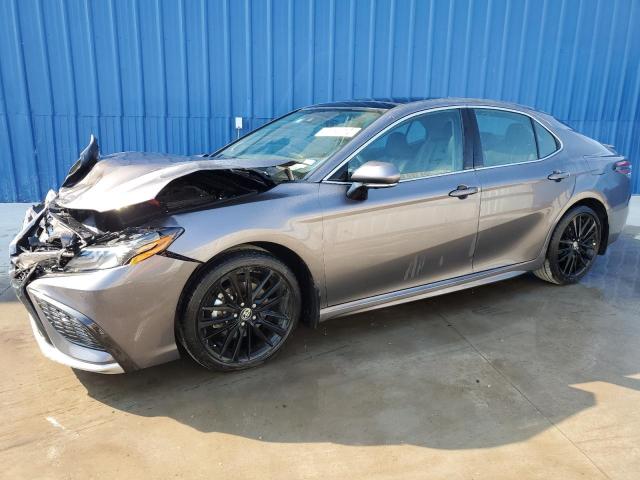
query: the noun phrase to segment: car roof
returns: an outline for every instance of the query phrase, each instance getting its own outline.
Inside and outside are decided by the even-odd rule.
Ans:
[[[360,99],[315,104],[304,108],[367,108],[382,109],[386,110],[391,109],[403,104],[420,101],[428,100],[431,98],[397,98],[382,98]]]
[[[367,108],[389,110],[402,106],[409,108],[434,108],[446,106],[488,106],[530,111],[534,111],[531,107],[509,102],[488,99],[470,98],[444,97],[394,97],[390,98],[375,98],[321,103],[305,107],[305,109],[322,108]]]

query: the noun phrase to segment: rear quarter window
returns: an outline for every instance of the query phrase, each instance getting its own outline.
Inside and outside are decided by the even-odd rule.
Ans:
[[[559,147],[555,138],[548,130],[536,121],[533,122],[538,146],[538,157],[543,158],[548,156],[557,151]]]

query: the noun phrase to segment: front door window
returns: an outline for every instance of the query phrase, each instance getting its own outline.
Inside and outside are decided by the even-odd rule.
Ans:
[[[360,166],[368,161],[374,160],[392,163],[398,168],[402,180],[421,178],[463,170],[463,137],[461,116],[458,109],[433,112],[413,117],[397,125],[365,147],[330,179],[337,181],[350,181],[351,174]]]

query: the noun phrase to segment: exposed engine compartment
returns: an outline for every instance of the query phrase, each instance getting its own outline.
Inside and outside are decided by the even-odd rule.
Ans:
[[[100,212],[92,210],[70,209],[59,206],[56,202],[55,195],[44,204],[36,205],[28,212],[23,232],[13,241],[11,254],[15,278],[35,269],[34,273],[64,272],[66,265],[84,249],[91,246],[106,246],[128,241],[136,236],[151,232],[165,218],[176,213],[213,208],[247,200],[273,187],[275,183],[265,174],[258,171],[234,169],[230,170],[211,170],[197,171],[171,181],[151,200],[122,208]]]
[[[237,170],[206,170],[191,173],[172,181],[159,191],[156,197],[145,202],[103,212],[90,210],[66,209],[67,215],[81,223],[87,223],[103,232],[116,232],[131,227],[138,227],[158,218],[178,213],[219,207],[227,204],[231,201],[244,201],[249,197],[265,191],[276,185],[267,177],[256,172]]]
[[[198,209],[219,206],[233,200],[243,199],[247,196],[263,192],[275,186],[275,182],[265,174],[261,174],[256,170],[209,170],[196,172],[174,180],[162,189],[155,199],[164,212],[169,214]]]
[[[184,231],[168,218],[178,213],[215,208],[237,202],[252,201],[258,195],[276,186],[278,182],[270,173],[277,173],[278,162],[219,160],[163,154],[125,152],[101,157],[97,139],[92,135],[86,148],[82,151],[63,182],[59,192],[50,191],[43,203],[32,207],[26,215],[22,230],[10,245],[10,253],[14,279],[24,286],[29,281],[45,273],[82,271],[123,265],[136,259],[130,255],[161,253]]]
[[[40,204],[34,207],[28,212],[25,221],[26,228],[13,243],[11,253],[12,261],[15,271],[13,276],[18,276],[24,271],[36,269],[42,273],[51,272],[63,272],[66,264],[84,248],[91,245],[99,245],[128,235],[127,229],[119,232],[102,231],[80,221],[86,212],[74,212],[79,218],[74,217],[73,213],[60,208],[54,204],[44,205]]]

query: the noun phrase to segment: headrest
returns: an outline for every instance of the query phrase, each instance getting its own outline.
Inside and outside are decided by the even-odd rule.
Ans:
[[[512,123],[508,128],[506,132],[505,137],[506,142],[512,146],[522,146],[526,145],[531,142],[531,137],[530,133],[527,128],[523,125],[519,123]]]
[[[405,154],[409,147],[407,142],[406,137],[403,133],[399,132],[393,132],[388,137],[385,149],[387,153],[394,154]]]

